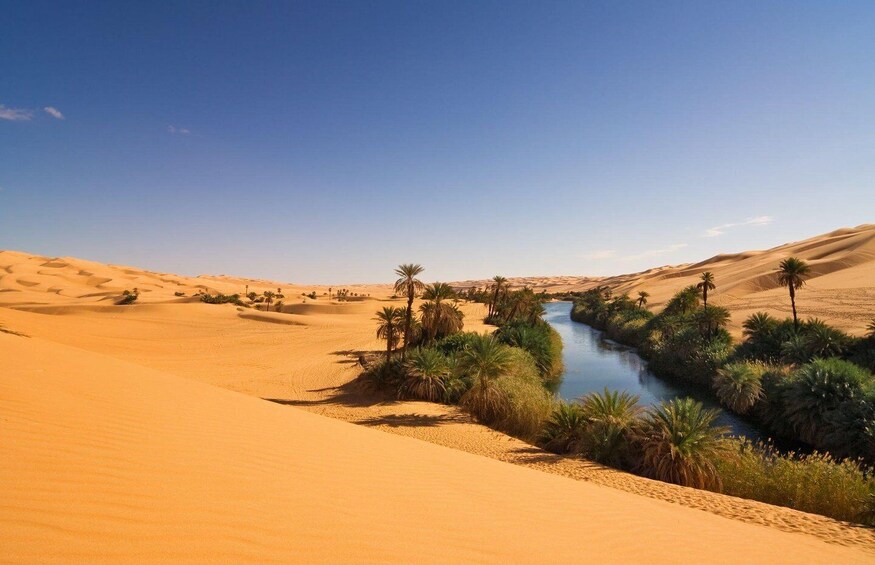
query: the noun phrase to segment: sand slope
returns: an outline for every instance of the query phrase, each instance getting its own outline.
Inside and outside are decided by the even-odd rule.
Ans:
[[[270,561],[447,562],[643,561],[674,562],[679,558],[717,562],[871,562],[871,554],[825,543],[802,534],[788,534],[582,482],[574,481],[317,416],[93,353],[45,341],[0,333],[0,358],[16,360],[4,368],[0,388],[2,439],[0,446],[0,555],[5,562],[266,562]]]
[[[790,316],[791,312],[787,289],[779,287],[775,273],[781,260],[794,255],[805,260],[812,266],[812,276],[805,287],[798,292],[797,305],[801,317],[818,317],[850,333],[860,335],[875,317],[875,224],[837,230],[801,241],[787,244],[769,250],[719,255],[698,263],[654,268],[643,272],[609,277],[531,277],[509,279],[514,286],[526,285],[551,292],[587,289],[601,284],[610,286],[618,293],[628,293],[634,298],[642,289],[650,294],[649,303],[651,308],[659,310],[673,294],[687,285],[695,284],[703,271],[711,271],[715,276],[718,288],[710,294],[714,303],[728,308],[732,315],[731,329],[738,335],[743,319],[757,311],[765,311],[780,317]],[[461,286],[484,286],[489,281],[465,281]]]

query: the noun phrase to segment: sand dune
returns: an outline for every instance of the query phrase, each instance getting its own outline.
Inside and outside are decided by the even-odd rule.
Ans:
[[[812,275],[806,286],[798,292],[798,310],[801,317],[818,317],[850,333],[858,335],[864,332],[867,324],[875,318],[875,224],[838,230],[798,242],[790,243],[768,250],[718,255],[698,263],[654,268],[643,272],[609,277],[531,277],[510,279],[511,285],[531,287],[549,292],[579,291],[599,285],[608,285],[618,293],[628,293],[634,297],[642,289],[650,294],[649,305],[657,311],[680,289],[696,282],[702,272],[708,270],[714,273],[718,288],[711,293],[714,303],[728,308],[732,315],[731,329],[738,335],[744,318],[759,310],[783,317],[792,314],[786,289],[779,287],[775,273],[780,261],[790,256],[796,256],[808,261],[812,268]],[[461,286],[484,286],[488,280],[457,282]]]
[[[0,508],[2,556],[6,562],[259,562],[276,561],[437,562],[458,561],[571,562],[586,558],[613,562],[635,560],[675,562],[679,555],[695,560],[865,562],[872,556],[802,535],[784,533],[578,481],[558,477],[313,415],[96,354],[32,338],[0,334],[0,355],[17,361],[4,371],[0,401],[3,417]]]
[[[349,302],[329,301],[324,288],[229,277],[184,277],[67,258],[43,257],[0,251],[0,462],[0,562],[172,561],[377,561],[381,562],[647,560],[871,562],[875,553],[875,533],[871,530],[796,511],[650,481],[579,460],[556,457],[474,423],[455,407],[382,398],[356,387],[358,354],[383,348],[374,333],[373,311],[385,304],[401,305],[387,284],[356,287],[355,292],[372,296]],[[801,295],[810,301],[816,290],[871,305],[872,230],[845,230],[803,243],[806,253],[819,254],[822,270]],[[762,289],[739,296],[768,305],[781,297],[750,261],[761,261],[764,268],[783,250],[714,258],[709,264],[726,286],[721,301],[748,285]],[[200,303],[193,292],[243,292],[247,283],[256,292],[280,287],[287,296],[283,313]],[[696,276],[698,267],[659,268],[617,284],[664,285],[666,296]],[[484,332],[482,304],[462,304],[467,329]],[[142,293],[137,305],[114,306],[122,290],[136,286]],[[821,302],[833,314],[843,311],[825,297]],[[299,295],[316,290],[316,301]]]

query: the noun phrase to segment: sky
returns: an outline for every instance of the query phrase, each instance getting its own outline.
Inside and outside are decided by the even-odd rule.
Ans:
[[[422,263],[426,280],[459,280],[494,276],[606,275],[704,259],[718,253],[766,248],[875,219],[875,3],[847,1],[715,2],[471,2],[53,2],[0,0],[0,249],[94,260],[182,274],[228,274],[302,283],[389,282],[398,263]]]

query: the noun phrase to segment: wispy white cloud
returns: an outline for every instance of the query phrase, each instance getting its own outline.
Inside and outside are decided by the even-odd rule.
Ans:
[[[29,121],[33,116],[33,112],[27,109],[9,108],[0,103],[0,119],[11,121]]]
[[[741,222],[727,223],[707,229],[703,235],[703,237],[716,237],[724,234],[727,230],[738,227],[747,226],[758,226],[767,225],[773,222],[774,218],[770,216],[764,215],[751,218]]]
[[[61,111],[56,108],[51,106],[48,106],[43,108],[44,111],[55,119],[64,120],[65,118]]]
[[[585,259],[594,260],[601,260],[614,258],[616,254],[614,250],[598,250],[593,252],[584,254],[581,257]]]
[[[169,125],[167,129],[168,132],[172,134],[188,135],[191,133],[189,129],[183,128],[179,128],[173,125]]]
[[[689,245],[685,243],[679,243],[677,244],[673,244],[666,247],[646,251],[634,255],[624,256],[618,259],[625,261],[631,261],[664,255],[684,248]]]

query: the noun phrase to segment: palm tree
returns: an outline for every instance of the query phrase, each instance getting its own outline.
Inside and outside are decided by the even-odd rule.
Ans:
[[[406,351],[411,340],[411,326],[412,324],[413,302],[418,291],[423,290],[424,284],[416,277],[425,270],[420,264],[402,264],[395,270],[395,274],[399,276],[398,280],[394,283],[394,292],[406,295],[407,299],[407,303],[406,316],[404,324],[404,348],[402,351],[402,360],[406,355]]]
[[[493,296],[488,308],[488,317],[490,318],[495,315],[497,310],[499,299],[502,289],[506,288],[507,279],[505,277],[497,275],[493,277]]]
[[[763,312],[756,312],[746,319],[742,324],[743,330],[743,335],[750,340],[757,342],[761,341],[777,328],[777,321],[767,313]]]
[[[398,393],[401,398],[407,397],[436,402],[444,400],[447,392],[445,381],[448,377],[450,372],[447,360],[437,349],[415,349],[404,364],[405,378],[400,387]]]
[[[705,489],[720,489],[722,485],[714,462],[726,452],[724,436],[728,432],[728,428],[712,426],[719,412],[715,410],[705,410],[701,404],[690,398],[676,398],[653,407],[648,410],[638,434],[642,450],[641,471],[649,477],[671,483]]]
[[[456,293],[451,286],[445,283],[437,282],[424,288],[422,297],[425,302],[420,307],[422,325],[427,341],[432,341],[461,331],[463,324],[463,314],[456,304],[447,301],[456,298]]]
[[[707,310],[708,291],[716,289],[716,286],[714,282],[714,275],[709,271],[704,271],[701,276],[701,281],[696,286],[696,288],[702,291],[703,301],[703,308]]]
[[[765,370],[765,365],[745,362],[729,363],[718,371],[714,379],[714,389],[719,400],[726,406],[735,412],[742,414],[747,413],[764,395],[762,387],[762,375]]]
[[[579,403],[559,402],[555,407],[550,417],[545,424],[539,440],[543,448],[549,451],[561,454],[570,453],[574,454],[582,451],[584,445],[583,438],[588,422]]]
[[[273,299],[276,295],[274,292],[270,291],[264,291],[263,296],[264,294],[266,307],[265,308],[266,311],[270,311],[270,305]]]
[[[789,257],[781,262],[779,266],[778,277],[779,284],[788,288],[791,301],[794,322],[794,326],[798,328],[798,321],[795,300],[795,291],[801,288],[805,284],[805,280],[810,276],[811,269],[806,262],[795,257]]]
[[[639,308],[643,308],[648,303],[649,293],[645,291],[639,291],[637,303]]]
[[[641,412],[641,408],[638,404],[639,397],[626,392],[609,391],[606,386],[603,393],[591,393],[582,398],[582,410],[588,424],[583,439],[585,455],[598,462],[618,467],[626,457],[630,433]]]
[[[391,353],[398,343],[404,318],[404,314],[402,308],[390,307],[383,307],[383,310],[377,312],[375,319],[379,324],[377,331],[377,338],[386,340],[387,344],[386,355],[387,364],[391,359]]]
[[[870,338],[875,339],[875,319],[873,319],[867,326],[867,336]]]
[[[718,306],[709,306],[698,312],[696,316],[700,331],[703,337],[709,339],[717,335],[718,331],[727,324],[730,319],[730,314],[725,308]]]
[[[491,335],[483,335],[472,341],[468,347],[462,351],[458,359],[458,370],[469,377],[472,381],[472,386],[461,399],[463,405],[480,420],[486,422],[492,421],[501,415],[505,397],[495,383],[498,378],[512,369],[514,360],[511,348],[501,343]]]

